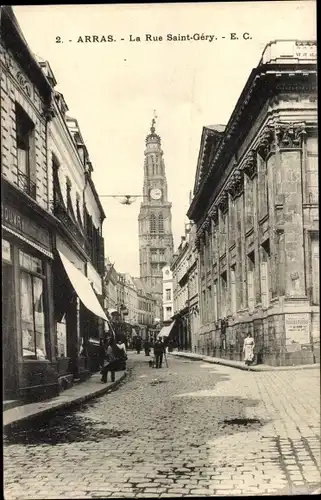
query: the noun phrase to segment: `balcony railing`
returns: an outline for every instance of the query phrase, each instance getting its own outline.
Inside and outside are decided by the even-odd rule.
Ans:
[[[17,177],[18,183],[18,187],[23,191],[33,198],[36,199],[36,183],[32,181],[28,175],[19,170],[18,171]]]

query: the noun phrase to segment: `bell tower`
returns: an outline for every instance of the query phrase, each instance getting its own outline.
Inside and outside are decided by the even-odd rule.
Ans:
[[[151,288],[159,303],[162,303],[162,268],[171,261],[173,254],[173,242],[171,212],[171,208],[172,204],[168,201],[168,195],[167,184],[163,154],[161,147],[161,138],[156,132],[155,126],[157,117],[154,114],[149,133],[146,138],[144,169],[143,198],[138,219],[139,229],[139,249],[140,277],[143,283]]]

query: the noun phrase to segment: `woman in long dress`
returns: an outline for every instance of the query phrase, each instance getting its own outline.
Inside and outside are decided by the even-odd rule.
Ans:
[[[247,337],[245,338],[243,346],[244,360],[246,365],[248,366],[252,363],[254,356],[254,350],[255,344],[254,339],[251,334],[252,333],[248,333]]]

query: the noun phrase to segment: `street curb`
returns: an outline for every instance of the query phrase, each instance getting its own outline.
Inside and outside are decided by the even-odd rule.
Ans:
[[[260,365],[248,366],[244,365],[234,364],[233,361],[223,359],[213,358],[206,356],[199,355],[191,353],[170,353],[171,356],[178,357],[187,358],[191,360],[200,361],[206,362],[212,364],[216,364],[224,366],[228,366],[234,368],[246,371],[264,372],[273,371],[279,371],[302,370],[316,368],[321,367],[319,363],[308,365],[282,366],[276,366]]]
[[[50,407],[41,409],[32,414],[26,415],[16,419],[6,424],[3,424],[3,429],[12,427],[26,421],[31,420],[40,416],[53,412],[59,411],[62,409],[69,408],[73,406],[79,405],[89,400],[91,400],[101,396],[109,392],[116,390],[118,386],[128,375],[128,371],[125,371],[119,379],[114,382],[110,383],[109,385],[89,394],[77,397],[70,401],[65,401],[60,403],[55,406]]]

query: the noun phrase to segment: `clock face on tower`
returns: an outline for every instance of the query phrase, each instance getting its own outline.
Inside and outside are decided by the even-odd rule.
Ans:
[[[157,200],[161,199],[162,193],[161,189],[157,188],[153,188],[150,192],[150,195],[153,200]]]

